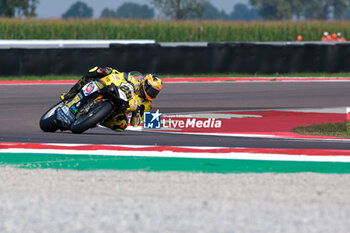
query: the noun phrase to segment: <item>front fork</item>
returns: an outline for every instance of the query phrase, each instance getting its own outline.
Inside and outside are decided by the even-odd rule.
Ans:
[[[86,99],[81,97],[84,96],[80,93],[78,93],[71,101],[67,101],[62,107],[56,109],[55,114],[56,123],[60,126],[60,129],[63,130],[70,129],[70,125],[76,120],[76,116],[79,111],[80,108],[85,101]],[[93,102],[102,100],[103,99],[103,95],[98,95],[94,100],[93,98]]]

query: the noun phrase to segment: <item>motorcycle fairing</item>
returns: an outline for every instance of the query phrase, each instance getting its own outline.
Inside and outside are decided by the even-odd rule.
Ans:
[[[96,83],[97,82],[91,82],[87,84],[82,88],[82,89],[85,96],[89,96],[89,95],[98,91],[99,93],[100,91]]]

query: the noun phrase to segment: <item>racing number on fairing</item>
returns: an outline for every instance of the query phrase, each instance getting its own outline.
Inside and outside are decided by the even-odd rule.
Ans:
[[[127,85],[121,85],[120,88],[120,90],[124,92],[126,96],[127,99],[130,100],[132,98],[133,92],[129,86]]]

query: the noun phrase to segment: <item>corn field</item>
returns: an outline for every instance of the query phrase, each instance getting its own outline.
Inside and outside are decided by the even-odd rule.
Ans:
[[[319,41],[324,31],[328,31],[329,33],[340,32],[348,39],[350,35],[350,21],[299,21],[293,22],[289,21],[263,22],[214,21],[164,21],[142,20],[62,20],[12,19],[2,18],[0,21],[0,39],[152,39],[158,42],[247,42],[259,41],[261,42],[274,41],[295,41],[298,35],[302,35],[304,41]]]

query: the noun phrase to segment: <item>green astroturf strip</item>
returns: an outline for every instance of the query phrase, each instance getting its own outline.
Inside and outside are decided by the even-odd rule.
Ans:
[[[58,169],[89,170],[131,170],[154,171],[173,171],[194,172],[217,173],[235,173],[252,172],[256,173],[271,172],[282,173],[305,172],[332,173],[350,173],[350,163],[340,162],[306,162],[284,161],[239,160],[229,159],[206,159],[188,158],[160,157],[144,157],[122,156],[83,155],[46,154],[32,153],[0,153],[0,167],[9,166],[18,168],[37,169],[47,169],[45,168]]]

